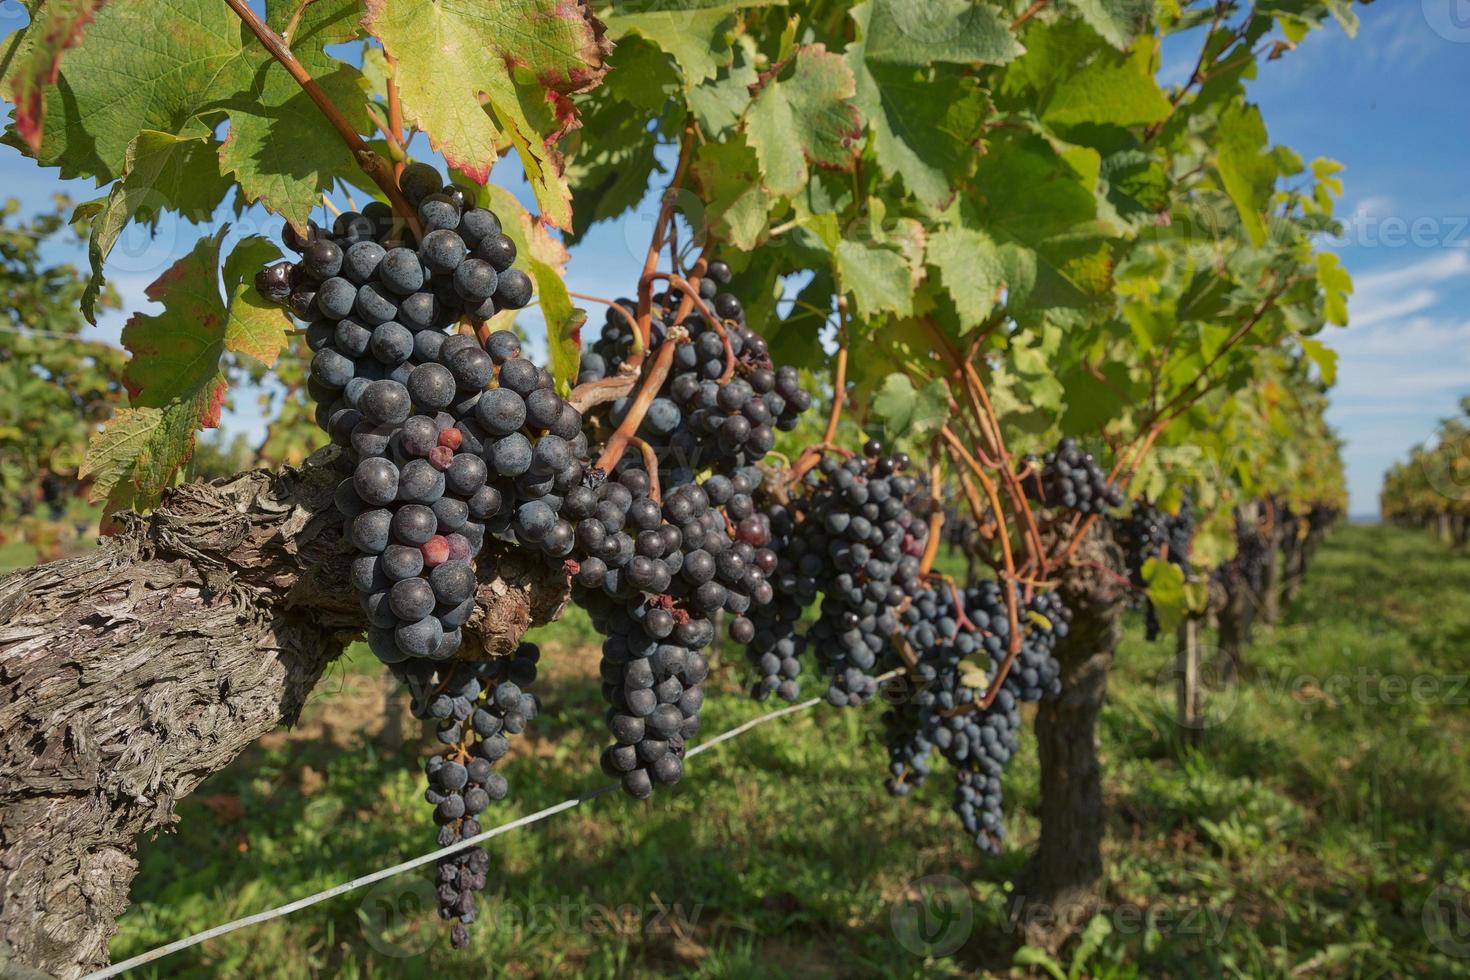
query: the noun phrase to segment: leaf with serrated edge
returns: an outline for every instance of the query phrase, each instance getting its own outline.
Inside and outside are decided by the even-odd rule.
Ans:
[[[997,301],[999,290],[1005,286],[1005,269],[995,242],[986,233],[976,229],[952,227],[938,230],[930,236],[926,257],[929,264],[939,272],[941,282],[954,302],[962,324],[968,329],[978,326],[990,316]]]
[[[181,138],[164,132],[142,131],[128,147],[123,179],[115,183],[97,214],[92,217],[88,251],[92,273],[80,304],[86,318],[95,324],[95,305],[103,286],[105,261],[129,220],[153,221],[165,206],[194,222],[206,222],[228,192],[232,183],[219,173],[218,144],[205,137]]]
[[[607,45],[601,23],[582,5],[556,0],[512,0],[490,5],[477,0],[367,0],[366,26],[396,61],[396,79],[405,119],[423,130],[450,165],[480,183],[486,181],[505,135],[515,144],[546,220],[558,227],[571,227],[570,194],[555,143],[577,124],[577,111],[569,96],[595,86],[606,70]],[[544,103],[549,103],[556,128],[538,129],[531,122],[517,78],[536,79],[525,84]]]
[[[176,472],[193,454],[195,439],[194,419],[187,405],[176,404],[163,408],[126,408],[117,410],[100,431],[93,435],[78,475],[93,480],[88,497],[95,502],[107,501],[105,514],[110,515],[121,510],[146,510],[157,504]]]
[[[906,317],[912,310],[912,292],[910,268],[901,254],[888,248],[872,247],[860,242],[845,239],[837,244],[836,257],[844,288],[852,293],[858,313],[866,317],[875,317],[885,311]]]
[[[134,314],[124,326],[121,339],[124,346],[132,355],[122,379],[133,407],[161,408],[175,402],[194,403],[200,427],[217,427],[227,384],[218,364],[224,348],[226,312],[217,285],[220,243],[229,226],[224,226],[213,236],[201,239],[192,251],[171,266],[145,291],[148,299],[164,304],[164,312],[156,315]]]
[[[808,163],[835,169],[849,169],[855,159],[862,130],[858,109],[852,101],[856,86],[851,70],[842,57],[819,44],[798,48],[791,65],[767,80],[747,111],[745,126],[746,135],[760,162],[765,186],[776,195],[793,196],[805,187],[809,178]]]

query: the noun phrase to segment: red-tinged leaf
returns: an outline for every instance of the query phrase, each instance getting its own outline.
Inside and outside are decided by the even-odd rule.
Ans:
[[[12,40],[14,61],[4,59],[13,65],[4,82],[5,96],[15,104],[15,129],[35,154],[40,152],[45,114],[45,89],[58,79],[62,54],[79,42],[85,29],[106,0],[49,0],[33,8],[31,25],[23,34],[18,32]]]
[[[510,0],[492,5],[472,0],[367,0],[366,26],[395,61],[397,85],[406,119],[428,134],[432,146],[457,170],[483,184],[507,139],[516,147],[545,219],[557,227],[571,227],[571,198],[556,143],[578,124],[577,111],[569,96],[593,88],[604,75],[610,47],[604,28],[584,3],[567,0]]]
[[[82,474],[93,478],[93,498],[106,500],[108,514],[121,509],[143,509],[155,505],[182,465],[192,456],[198,429],[217,427],[228,386],[220,363],[227,349],[246,353],[268,363],[285,343],[284,323],[278,311],[258,309],[249,302],[248,270],[278,254],[267,241],[248,237],[235,249],[225,267],[225,280],[231,296],[227,307],[219,289],[220,247],[228,226],[199,241],[193,250],[165,271],[146,291],[148,298],[165,306],[162,314],[134,314],[123,329],[122,342],[131,355],[122,379],[131,399],[131,408],[119,411],[91,441]]]

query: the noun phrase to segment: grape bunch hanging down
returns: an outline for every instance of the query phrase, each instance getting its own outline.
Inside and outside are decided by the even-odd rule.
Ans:
[[[405,167],[400,183],[406,200],[417,207],[424,234],[418,242],[381,202],[338,215],[329,234],[312,225],[304,239],[287,226],[286,243],[302,257],[261,270],[256,288],[306,321],[306,341],[313,353],[308,383],[320,424],[346,451],[354,469],[336,493],[349,541],[359,553],[350,576],[369,620],[369,644],[379,659],[394,665],[410,658],[447,659],[459,650],[462,627],[473,608],[474,560],[483,545],[487,522],[499,515],[509,490],[523,492],[553,483],[580,427],[580,417],[555,395],[547,372],[519,358],[519,342],[509,333],[494,334],[483,347],[477,338],[444,332],[463,318],[482,321],[500,309],[519,309],[531,299],[531,280],[512,265],[517,252],[494,213],[467,205],[463,193],[425,164]],[[491,384],[490,412],[478,404]],[[487,415],[497,428],[479,427]],[[537,439],[534,452],[523,426]],[[564,441],[551,430],[570,433]]]
[[[744,620],[732,623],[732,638],[747,645],[748,656],[758,675],[751,692],[759,700],[775,693],[790,701],[799,697],[800,656],[810,645],[829,684],[824,697],[834,706],[860,705],[871,699],[877,690],[876,676],[898,663],[891,639],[898,628],[897,611],[921,586],[920,564],[928,534],[928,501],[917,480],[905,472],[910,463],[906,454],[884,454],[881,443],[870,441],[861,456],[844,460],[829,453],[804,475],[789,500],[763,499],[758,520],[774,545],[774,594],[771,603],[756,604]],[[818,619],[803,635],[797,632],[803,607],[822,595]]]
[[[536,679],[539,650],[534,644],[523,643],[510,658],[438,665],[425,661],[411,661],[400,673],[409,685],[413,715],[435,726],[438,740],[447,746],[445,753],[428,758],[425,767],[429,785],[424,797],[433,807],[440,848],[477,836],[482,830],[478,817],[492,803],[504,799],[508,791],[507,779],[492,768],[508,751],[508,739],[521,733],[539,710],[539,700],[525,689]],[[490,858],[484,848],[474,845],[438,860],[436,890],[441,918],[452,922],[451,943],[457,949],[469,945],[467,926],[476,919],[475,893],[485,889]]]
[[[1131,582],[1140,594],[1149,586],[1143,568],[1150,559],[1166,560],[1180,568],[1187,577],[1192,573],[1190,554],[1194,530],[1194,514],[1189,500],[1186,496],[1182,501],[1177,514],[1171,514],[1143,500],[1135,501],[1129,514],[1115,522],[1115,535],[1124,551],[1125,562]],[[1147,639],[1151,641],[1157,638],[1161,628],[1154,607],[1146,596],[1142,600],[1145,610]]]
[[[406,200],[415,205],[425,234],[420,242],[381,203],[338,216],[329,234],[313,226],[304,238],[287,229],[286,240],[302,259],[261,270],[256,288],[306,321],[306,338],[313,355],[308,384],[320,424],[341,447],[352,471],[335,493],[346,537],[357,553],[349,575],[367,618],[369,647],[411,688],[414,715],[432,724],[445,752],[429,760],[427,800],[433,807],[442,847],[479,834],[478,815],[506,794],[506,781],[491,768],[540,707],[523,688],[535,678],[538,651],[527,643],[511,658],[472,663],[455,660],[474,604],[475,560],[489,535],[531,547],[557,560],[571,552],[571,527],[558,517],[566,495],[584,484],[588,448],[580,413],[556,394],[550,374],[521,355],[520,341],[507,330],[479,336],[447,332],[459,322],[480,323],[499,310],[522,308],[531,298],[531,280],[513,265],[517,251],[492,212],[468,206],[461,190],[445,184],[433,168],[413,163],[399,181]],[[452,943],[464,947],[475,914],[473,893],[484,887],[489,857],[480,849],[465,849],[439,862],[440,915],[453,921]]]
[[[918,481],[904,472],[910,463],[906,455],[881,456],[882,446],[875,441],[864,446],[864,456],[840,462],[828,455],[806,476],[808,528],[806,568],[812,570],[823,595],[819,617],[807,635],[830,685],[825,698],[835,706],[863,704],[876,693],[876,675],[896,663],[890,639],[898,628],[898,609],[921,587],[920,564],[927,537],[927,496],[921,492]]]
[[[1004,836],[1001,778],[1006,764],[1017,749],[1021,703],[1054,696],[1060,690],[1054,652],[1057,641],[1067,633],[1070,615],[1055,593],[1039,593],[1025,606],[1020,648],[991,704],[979,707],[986,690],[966,682],[977,670],[990,680],[999,676],[1008,654],[1011,630],[1002,588],[992,581],[963,592],[963,608],[956,605],[957,592],[941,585],[924,587],[902,613],[903,641],[914,656],[912,696],[884,713],[885,739],[889,757],[888,791],[902,797],[930,774],[934,752],[950,764],[955,774],[953,809],[976,846],[990,855],[999,853]]]
[[[1061,439],[1055,449],[1048,452],[1039,460],[1030,458],[1031,473],[1025,478],[1023,485],[1029,498],[1046,506],[1087,514],[1102,513],[1111,508],[1122,506],[1126,502],[1122,490],[1108,479],[1107,475],[1098,465],[1091,454],[1083,451],[1071,437]]]

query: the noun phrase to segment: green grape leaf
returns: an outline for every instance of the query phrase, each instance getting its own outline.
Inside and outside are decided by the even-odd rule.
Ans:
[[[259,201],[303,229],[311,206],[337,175],[358,169],[345,145],[293,79],[244,26],[227,5],[209,0],[116,0],[101,7],[86,31],[86,42],[66,54],[54,84],[46,86],[44,110],[48,122],[33,153],[43,165],[60,167],[63,177],[91,176],[103,184],[127,173],[129,149],[141,132],[154,132],[181,138],[210,138],[220,118],[230,119],[230,131],[220,154],[220,170],[235,175],[247,201]],[[306,8],[293,41],[293,51],[356,128],[369,128],[360,74],[325,54],[323,47],[356,36],[356,0],[318,0]],[[268,6],[270,23],[281,27],[299,5],[293,0],[274,0]]]
[[[929,237],[926,259],[929,265],[938,271],[943,286],[954,302],[963,328],[978,327],[990,316],[998,300],[999,292],[1006,284],[1006,269],[995,242],[984,231],[960,227],[947,227],[934,232]]]
[[[209,136],[212,128],[199,117],[251,88],[253,74],[269,57],[256,44],[247,57],[242,25],[227,5],[209,0],[116,0],[101,7],[86,31],[86,41],[64,57],[56,83],[46,86],[44,113],[47,121],[35,157],[44,166],[60,166],[62,177],[91,176],[104,183],[122,175],[128,147],[142,129],[184,136]]]
[[[970,0],[869,0],[872,4],[867,37],[867,56],[871,61],[918,66],[940,62],[970,65],[983,64],[1002,65],[1019,56],[1023,50],[1000,11],[989,3],[975,3]]]
[[[604,17],[610,36],[618,40],[636,34],[656,44],[676,61],[682,74],[684,87],[688,89],[714,77],[721,68],[731,63],[731,35],[738,21],[733,4],[719,4],[709,9],[676,11],[668,9],[669,4],[660,2],[657,10],[621,13],[616,6]]]
[[[849,169],[855,159],[862,130],[858,108],[851,102],[856,89],[852,71],[840,55],[828,51],[822,44],[799,47],[789,63],[766,77],[745,118],[745,132],[760,164],[765,186],[774,194],[790,197],[801,192],[810,179],[809,164],[832,169]]]
[[[755,66],[756,50],[754,41],[748,36],[741,36],[733,46],[731,62],[726,71],[713,81],[707,81],[690,89],[688,95],[689,106],[707,139],[714,139],[738,124],[751,100],[750,92],[759,80]]]
[[[1258,108],[1238,102],[1221,114],[1213,143],[1218,147],[1217,164],[1222,184],[1238,211],[1252,243],[1258,248],[1266,242],[1267,230],[1263,213],[1268,206],[1277,178],[1276,163],[1268,148],[1266,129]]]
[[[1328,347],[1322,342],[1309,338],[1298,338],[1304,354],[1318,369],[1321,378],[1324,384],[1331,386],[1335,384],[1337,376],[1338,352]]]
[[[133,314],[122,331],[122,345],[132,354],[122,379],[133,407],[161,408],[178,401],[193,404],[200,428],[217,426],[227,384],[218,364],[224,351],[227,311],[221,299],[217,282],[220,246],[227,225],[213,236],[201,239],[192,251],[169,268],[145,291],[148,299],[164,304],[164,312],[157,315]]]
[[[1099,46],[1097,34],[1080,20],[1066,19],[1051,23],[1033,23],[1026,35],[1027,53],[1008,69],[1001,88],[1009,94],[1024,94],[1035,103],[1042,120],[1056,129],[1074,126],[1128,126],[1155,122],[1168,117],[1172,107],[1155,80],[1152,68],[1153,44],[1151,39],[1140,40],[1130,51],[1118,52]]]
[[[507,139],[515,146],[545,220],[560,228],[571,227],[571,196],[556,143],[578,124],[578,111],[570,96],[594,87],[604,75],[610,46],[601,23],[582,5],[553,0],[512,0],[494,5],[470,0],[367,0],[365,25],[396,61],[396,78],[405,119],[423,130],[452,167],[483,184]]]
[[[1167,633],[1176,629],[1189,612],[1189,599],[1186,593],[1186,584],[1184,572],[1176,564],[1156,558],[1149,558],[1143,563],[1142,574],[1148,584],[1146,594],[1153,605],[1162,631]]]
[[[164,208],[171,208],[197,224],[208,220],[230,189],[231,182],[219,173],[219,144],[206,137],[183,138],[156,131],[141,131],[128,147],[122,179],[116,182],[98,208],[89,208],[90,228],[88,252],[92,271],[80,305],[89,322],[95,323],[96,303],[104,287],[104,263],[127,224],[134,219],[153,223]]]
[[[874,154],[885,173],[899,177],[912,192],[932,208],[942,210],[955,195],[957,185],[974,171],[989,102],[975,77],[953,70],[868,59],[868,39],[874,10],[884,4],[870,0],[853,7],[852,15],[860,39],[848,45],[844,54],[855,77],[856,100],[866,124],[872,129]],[[936,89],[944,91],[944,98],[935,98]]]
[[[239,241],[224,263],[223,278],[228,302],[224,344],[227,350],[248,355],[267,367],[272,366],[289,341],[290,317],[283,307],[265,300],[254,288],[254,276],[264,266],[280,259],[283,255],[274,243],[260,236],[249,236]]]
[[[1154,0],[1072,0],[1072,5],[1086,22],[1111,45],[1120,50],[1127,49],[1147,27],[1154,12]]]
[[[871,400],[871,416],[882,424],[885,432],[892,439],[903,438],[916,442],[939,430],[948,420],[948,388],[942,380],[932,379],[916,390],[913,382],[907,375],[895,372],[887,376]]]
[[[354,173],[359,167],[353,155],[313,102],[282,67],[270,66],[262,73],[260,86],[243,102],[230,107],[230,130],[219,155],[219,166],[236,178],[246,201],[262,203],[268,210],[280,214],[303,233],[324,192],[330,191],[339,175]],[[315,76],[318,85],[359,132],[370,128],[365,83],[357,69],[345,67]]]
[[[14,122],[16,130],[33,155],[39,153],[47,107],[46,88],[56,83],[63,54],[80,41],[84,31],[106,0],[47,0],[31,4],[29,28],[12,36],[0,64],[8,66],[0,89],[15,107]]]
[[[1009,288],[1007,308],[1081,305],[1105,291],[1110,279],[1110,261],[1103,243],[1107,237],[1096,221],[1097,204],[1093,184],[1047,142],[1034,134],[1009,132],[992,140],[975,179],[986,191],[974,220],[967,216],[966,225],[988,228],[1000,246],[1003,260],[1011,267],[1005,280]]]
[[[872,246],[865,242],[844,239],[837,244],[835,256],[843,287],[853,295],[857,314],[865,318],[876,320],[885,312],[907,317],[912,311],[913,293],[912,272],[903,255],[889,248]]]
[[[761,169],[755,153],[738,136],[723,142],[705,144],[698,148],[690,168],[703,193],[705,225],[717,236],[726,240],[737,249],[750,250],[759,243],[767,228],[772,202],[771,196],[761,185]]]

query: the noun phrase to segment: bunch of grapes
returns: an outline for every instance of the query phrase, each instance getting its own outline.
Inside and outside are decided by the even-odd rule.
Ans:
[[[536,462],[547,474],[564,453],[533,454],[529,439],[554,427],[580,436],[580,416],[554,396],[549,375],[517,357],[520,343],[508,332],[495,333],[485,347],[474,337],[445,334],[461,317],[482,321],[501,309],[522,308],[531,298],[531,279],[513,266],[517,250],[491,211],[467,206],[462,190],[444,183],[432,166],[406,166],[399,184],[416,209],[425,234],[420,242],[380,202],[337,216],[330,234],[312,225],[304,238],[287,226],[286,241],[302,258],[264,268],[256,279],[257,289],[307,322],[306,338],[313,355],[308,382],[320,425],[347,450],[354,472],[337,490],[337,505],[347,522],[347,538],[359,553],[350,576],[368,618],[372,652],[390,665],[411,658],[446,660],[458,651],[476,583],[474,560],[483,546],[487,522],[506,506],[507,479],[520,491]],[[521,418],[512,428],[503,427],[512,401]],[[483,394],[491,385],[493,412],[478,408]],[[488,414],[496,426],[478,427]]]
[[[909,464],[906,454],[883,455],[881,443],[866,443],[863,456],[842,461],[828,454],[804,478],[807,490],[798,573],[810,577],[823,596],[819,617],[807,633],[829,685],[825,698],[836,707],[866,703],[876,692],[875,674],[895,661],[890,640],[898,628],[898,609],[921,587],[920,564],[929,527],[923,514],[929,505],[916,480],[904,472]]]
[[[1108,480],[1107,475],[1097,464],[1092,455],[1083,451],[1070,436],[1062,439],[1055,449],[1046,453],[1040,460],[1030,459],[1031,473],[1023,482],[1028,497],[1045,506],[1074,511],[1081,514],[1100,514],[1111,508],[1122,506],[1126,501],[1120,488]]]
[[[1190,552],[1194,530],[1194,517],[1190,500],[1186,497],[1181,503],[1178,513],[1173,515],[1143,500],[1135,501],[1129,514],[1115,523],[1115,536],[1124,550],[1125,561],[1131,583],[1141,592],[1147,588],[1148,582],[1143,571],[1145,563],[1151,559],[1164,559],[1180,568],[1186,576],[1191,574]],[[1159,635],[1160,627],[1153,604],[1144,596],[1147,640],[1153,641]]]
[[[429,786],[425,794],[439,828],[438,846],[447,847],[480,834],[479,814],[508,794],[507,779],[491,767],[508,752],[508,738],[521,733],[539,711],[539,701],[525,690],[536,678],[539,649],[526,642],[510,657],[440,666],[417,660],[393,668],[410,689],[413,715],[436,726],[439,741],[449,747],[445,754],[432,756],[425,765]],[[456,949],[468,945],[467,926],[476,920],[475,893],[485,888],[490,860],[483,847],[467,847],[439,860],[437,890],[441,918],[454,922],[450,940]]]
[[[997,677],[1009,650],[1010,625],[1001,587],[992,581],[965,591],[963,610],[956,606],[956,592],[941,586],[923,588],[903,612],[903,638],[917,661],[911,673],[914,695],[885,713],[885,739],[889,756],[888,792],[900,797],[922,783],[931,770],[929,759],[936,750],[954,769],[956,780],[953,807],[965,830],[983,852],[997,854],[1004,835],[1001,780],[1004,767],[1017,748],[1021,703],[1055,695],[1059,689],[1057,663],[1053,655],[1057,640],[1066,634],[1070,616],[1055,593],[1040,593],[1024,608],[1040,616],[1028,616],[1019,624],[1024,631],[1019,652],[993,702],[984,709],[967,707],[982,699],[984,691],[965,684],[966,665],[977,666],[970,658],[981,657],[987,661],[986,677]]]
[[[806,535],[798,533],[798,519],[804,519],[802,498],[784,502],[766,498],[757,503],[756,519],[765,530],[772,567],[766,570],[771,587],[771,602],[753,602],[748,612],[730,624],[730,637],[745,647],[750,664],[758,676],[751,689],[752,697],[763,701],[774,692],[787,701],[795,701],[799,696],[800,658],[806,647],[806,637],[798,632],[798,623],[806,606],[817,598],[818,588],[815,576],[802,572],[802,559],[807,553]]]
[[[685,741],[697,733],[708,666],[704,653],[715,637],[712,616],[733,603],[737,588],[769,589],[758,566],[741,558],[740,544],[729,538],[722,514],[712,506],[709,484],[676,486],[660,503],[649,497],[649,475],[631,464],[567,511],[575,519],[574,596],[605,637],[601,670],[608,728],[615,741],[602,755],[603,770],[620,779],[625,790],[638,799],[648,798],[655,784],[670,785],[681,778]],[[729,479],[715,478],[715,497],[728,490]]]

